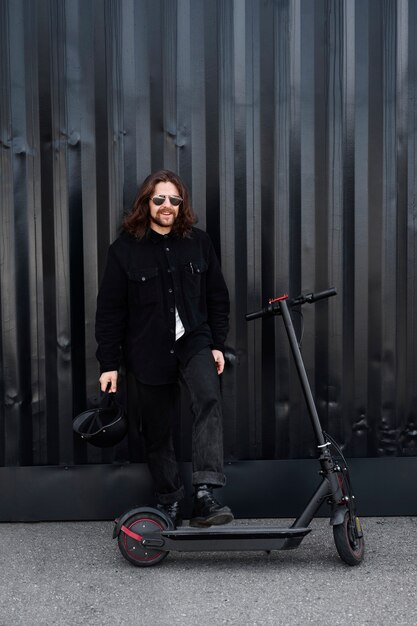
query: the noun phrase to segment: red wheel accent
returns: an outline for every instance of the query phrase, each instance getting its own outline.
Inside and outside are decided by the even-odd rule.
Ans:
[[[142,541],[142,536],[137,534],[133,532],[128,528],[126,526],[122,525],[121,527],[121,531],[125,533],[125,534],[138,541]]]
[[[355,516],[355,518],[351,519],[348,510],[345,515],[343,523],[333,526],[333,532],[336,548],[342,560],[347,564],[351,566],[359,565],[362,561],[364,557],[365,545],[359,518]]]
[[[118,544],[121,552],[126,559],[133,564],[139,566],[147,566],[154,565],[162,560],[167,556],[168,552],[150,548],[142,544],[142,535],[149,533],[159,533],[168,527],[164,519],[152,513],[148,513],[130,517],[121,528],[118,538]]]

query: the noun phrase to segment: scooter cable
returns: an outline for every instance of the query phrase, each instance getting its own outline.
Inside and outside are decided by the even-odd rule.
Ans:
[[[345,467],[345,471],[343,474],[345,478],[348,492],[350,497],[353,495],[353,491],[348,470],[348,465],[346,460],[340,447],[337,443],[327,432],[323,431],[325,438],[329,440],[329,441],[333,446],[343,461]]]

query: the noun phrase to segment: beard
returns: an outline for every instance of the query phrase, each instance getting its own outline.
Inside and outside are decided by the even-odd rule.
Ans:
[[[177,217],[174,212],[170,211],[170,217],[171,215],[173,219],[168,220],[168,216],[163,217],[159,214],[163,212],[159,210],[155,216],[149,215],[150,219],[150,221],[162,227],[173,226],[177,218]]]

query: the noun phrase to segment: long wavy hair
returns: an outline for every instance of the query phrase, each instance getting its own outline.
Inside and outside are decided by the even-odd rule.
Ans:
[[[169,182],[175,185],[183,201],[179,207],[178,215],[172,228],[172,232],[176,233],[179,237],[185,237],[190,235],[193,224],[197,221],[191,206],[188,192],[185,186],[177,175],[171,171],[167,170],[160,170],[146,177],[138,191],[131,210],[125,217],[122,225],[123,229],[132,235],[140,239],[145,235],[150,226],[150,219],[149,200],[153,195],[155,187],[159,182]]]

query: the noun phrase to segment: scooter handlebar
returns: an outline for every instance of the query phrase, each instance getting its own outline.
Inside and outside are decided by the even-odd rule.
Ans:
[[[307,303],[313,303],[319,300],[334,296],[338,293],[335,288],[329,288],[329,289],[319,292],[301,295],[293,299],[288,300],[288,307],[298,306]],[[246,321],[251,321],[259,318],[271,316],[280,312],[280,305],[278,301],[267,305],[267,306],[257,311],[246,314],[245,317]]]
[[[337,292],[335,288],[329,288],[329,289],[319,292],[309,294],[305,296],[305,301],[309,303],[312,303],[322,299],[325,299],[329,297],[336,296]]]
[[[262,309],[257,311],[246,314],[245,317],[246,320],[249,321],[263,317],[265,317],[273,314],[272,305],[268,305]]]

